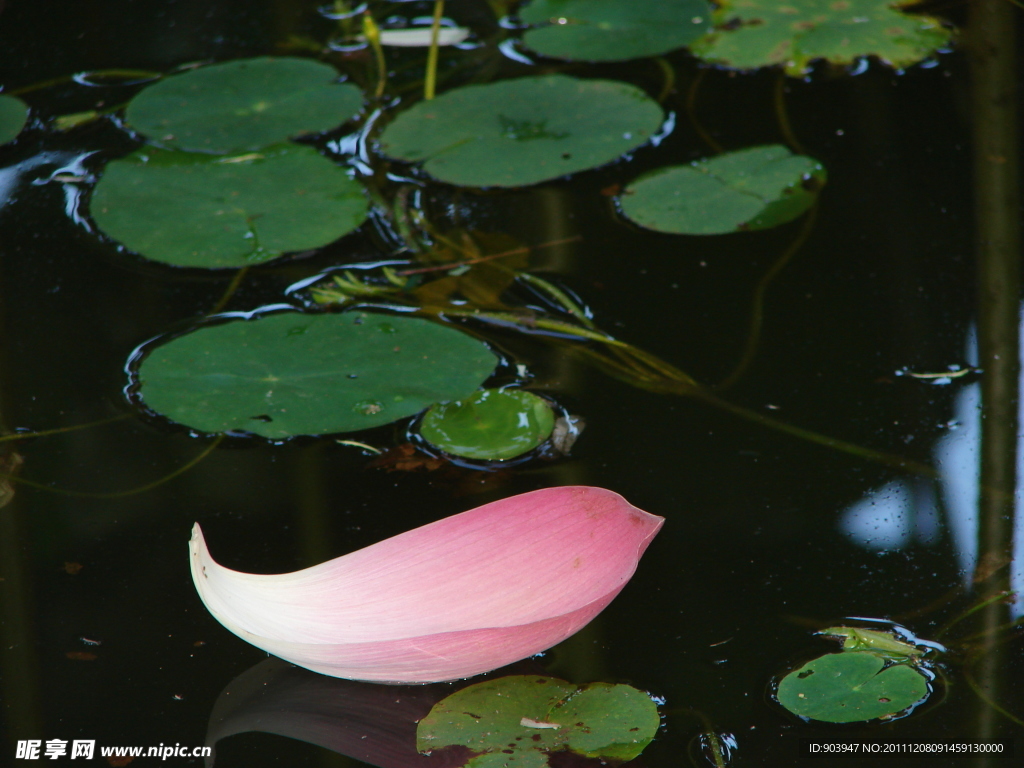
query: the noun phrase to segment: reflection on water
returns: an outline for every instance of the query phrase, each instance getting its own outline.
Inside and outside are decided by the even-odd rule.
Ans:
[[[937,507],[932,487],[924,481],[898,479],[870,492],[844,510],[839,519],[839,528],[853,540],[867,549],[878,552],[884,552],[901,549],[915,544],[932,545],[938,540],[941,526]]]
[[[270,658],[249,669],[230,682],[217,698],[210,715],[206,744],[211,746],[233,735],[251,732],[271,733],[306,742],[381,768],[411,768],[428,765],[432,768],[453,768],[464,764],[469,754],[465,749],[449,749],[428,757],[416,751],[416,724],[429,713],[433,705],[470,682],[413,686],[372,684],[329,677],[313,673],[276,658]],[[515,666],[516,670],[537,666],[527,663]],[[212,766],[217,752],[206,763]]]
[[[978,514],[981,426],[981,392],[979,382],[964,385],[955,396],[953,428],[936,442],[933,453],[940,476],[938,485],[943,515],[939,515],[939,506],[934,485],[926,480],[896,479],[869,493],[846,508],[839,518],[839,528],[856,543],[872,551],[899,550],[916,544],[933,545],[939,538],[942,516],[951,539],[965,584],[971,583],[978,558]],[[1011,588],[1017,593],[1012,608],[1014,619],[1024,615],[1024,497],[1020,487],[1020,478],[1024,476],[1024,433],[1018,436],[1017,465],[1018,488],[1016,492]],[[968,334],[966,356],[972,366],[977,364],[977,344],[976,333],[973,326]],[[1019,385],[1018,400],[1022,423],[1024,423],[1024,374]],[[1024,339],[1024,313],[1022,313],[1021,335]]]

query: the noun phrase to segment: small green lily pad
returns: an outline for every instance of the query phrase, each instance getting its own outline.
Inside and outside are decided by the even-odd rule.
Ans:
[[[600,683],[578,686],[554,678],[531,676],[510,676],[476,684],[460,690],[435,705],[417,727],[417,750],[427,753],[447,746],[462,745],[477,753],[467,764],[473,768],[545,768],[549,753],[567,749],[584,756],[606,760],[627,761],[637,757],[653,739],[660,724],[657,707],[649,695],[629,686]]]
[[[811,661],[785,676],[780,682],[777,693],[778,701],[789,711],[801,717],[832,723],[845,723],[891,718],[923,701],[930,693],[927,678],[912,665],[899,663],[885,668],[886,661],[878,654],[866,651],[854,651],[827,655]]]
[[[429,442],[447,453],[472,459],[501,460],[513,458],[534,449],[551,435],[555,419],[551,407],[544,399],[526,391],[515,389],[483,389],[462,400],[434,405],[426,412],[420,427],[420,434]]]
[[[542,55],[555,58],[591,61],[616,61],[659,55],[688,45],[711,29],[711,8],[705,0],[565,0],[533,0],[518,13],[522,21],[528,24],[545,24],[527,31],[523,38],[524,45]]]
[[[362,106],[362,94],[355,85],[337,83],[338,73],[331,66],[308,59],[259,57],[232,61],[200,68],[166,78],[145,88],[128,105],[124,119],[130,127],[162,145],[182,150],[219,153],[259,149],[300,134],[321,132],[335,127],[355,116]]]
[[[640,176],[627,187],[619,200],[623,214],[641,226],[658,231],[679,234],[708,235],[769,228],[795,219],[813,204],[826,179],[825,168],[813,158],[793,155],[782,145],[770,145],[741,150],[679,166],[660,168]]]
[[[813,60],[824,59],[836,64],[849,64],[862,57],[873,56],[894,67],[901,68],[921,61],[949,43],[952,32],[934,17],[903,13],[897,6],[910,4],[883,0],[722,0],[714,14],[715,30],[691,46],[691,52],[711,63],[742,70],[781,65],[790,76],[806,75]]]
[[[350,432],[387,424],[416,413],[438,401],[468,397],[492,372],[497,362],[495,355],[482,343],[456,329],[417,318],[353,312],[337,314],[304,314],[287,312],[203,327],[154,349],[144,359],[138,371],[142,400],[150,409],[194,429],[209,433],[243,430],[270,438]]]
[[[9,142],[18,136],[27,121],[28,115],[28,108],[26,104],[16,97],[0,94],[0,145]]]
[[[147,258],[179,266],[211,268],[240,267],[271,260],[285,253],[321,247],[356,229],[367,216],[368,204],[363,188],[343,169],[308,147],[288,144],[237,157],[221,157],[145,148],[108,165],[93,194],[90,207],[92,217],[105,233]]]
[[[435,178],[453,184],[482,187],[518,187],[532,184],[607,164],[649,140],[659,129],[664,116],[658,104],[634,86],[616,81],[575,79],[561,74],[513,79],[453,89],[430,101],[421,101],[398,116],[381,135],[380,148],[387,156],[411,162],[424,162],[423,169]]]

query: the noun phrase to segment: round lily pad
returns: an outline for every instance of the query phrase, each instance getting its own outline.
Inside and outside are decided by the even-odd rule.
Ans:
[[[142,91],[128,105],[125,118],[129,126],[159,143],[177,149],[218,153],[258,149],[300,134],[321,132],[336,127],[353,117],[362,106],[362,95],[356,85],[337,83],[338,73],[331,66],[307,59],[262,57],[232,61],[204,67],[160,80]]]
[[[105,233],[145,257],[179,266],[213,268],[240,267],[270,260],[288,252],[321,247],[356,229],[367,216],[368,204],[362,187],[350,178],[346,170],[323,157],[310,147],[288,144],[237,157],[220,157],[146,148],[109,164],[93,193],[90,205],[91,216]]]
[[[397,159],[424,163],[423,170],[439,180],[460,185],[484,187],[514,187],[532,184],[606,164],[649,140],[661,126],[663,114],[659,105],[634,86],[616,81],[575,79],[561,74],[513,79],[453,89],[432,100],[420,102],[401,114],[383,131],[379,146],[384,153]]]
[[[551,407],[544,399],[526,391],[514,389],[483,389],[463,400],[436,404],[426,413],[420,427],[420,433],[429,442],[447,453],[472,459],[501,460],[513,458],[534,449],[551,435],[555,419]]]
[[[780,65],[792,76],[801,76],[807,73],[813,60],[822,59],[838,64],[849,64],[861,57],[873,56],[894,67],[905,67],[927,58],[949,43],[952,33],[935,18],[920,14],[907,15],[895,7],[908,3],[887,0],[788,0],[783,3],[763,0],[721,0],[714,14],[715,30],[691,46],[692,53],[714,64],[744,70]]]
[[[844,723],[894,717],[924,700],[930,693],[927,678],[913,666],[908,664],[897,664],[887,667],[885,659],[875,653],[864,651],[854,651],[827,655],[811,661],[785,676],[780,683],[777,692],[778,701],[789,711],[801,717],[832,723]]]
[[[523,39],[525,46],[542,55],[562,59],[596,61],[616,61],[659,55],[688,45],[711,29],[711,8],[705,0],[545,0],[534,0],[518,12],[522,22],[543,26],[526,31]]]
[[[797,218],[813,204],[826,179],[825,168],[813,158],[793,155],[782,145],[769,145],[737,151],[683,165],[660,168],[640,176],[626,188],[619,201],[623,214],[641,226],[658,231],[679,234],[707,235],[770,228]]]
[[[476,754],[467,764],[473,768],[499,768],[504,765],[525,768],[543,768],[550,753],[566,749],[587,757],[622,762],[635,759],[652,740],[660,724],[657,707],[648,695],[630,686],[601,683],[579,686],[549,677],[510,676],[469,686],[440,701],[419,723],[417,730],[417,750],[426,752],[454,745],[466,746]]]
[[[0,94],[0,145],[12,141],[22,130],[28,118],[28,108],[25,103],[16,97]]]
[[[337,314],[307,314],[287,312],[203,327],[152,350],[144,359],[138,371],[141,398],[148,408],[198,431],[213,433],[240,430],[271,438],[359,431],[410,416],[439,401],[467,397],[492,373],[498,359],[483,343],[454,328],[416,318],[352,312]]]

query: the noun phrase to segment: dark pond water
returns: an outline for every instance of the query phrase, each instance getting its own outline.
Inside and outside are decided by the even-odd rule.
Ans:
[[[20,739],[90,739],[101,745],[203,744],[216,697],[235,679],[267,656],[224,630],[199,603],[189,575],[185,549],[192,523],[199,520],[218,559],[231,568],[267,573],[297,570],[450,514],[529,489],[568,484],[599,485],[668,520],[625,591],[595,622],[527,667],[578,681],[626,682],[664,699],[664,728],[639,760],[649,767],[714,764],[700,748],[701,733],[729,734],[734,765],[795,765],[798,739],[834,735],[922,740],[1019,739],[1022,727],[984,703],[971,687],[987,668],[972,617],[940,638],[952,649],[933,700],[893,723],[838,727],[803,723],[771,701],[772,679],[830,646],[812,633],[850,616],[893,620],[928,640],[987,593],[970,585],[977,551],[971,520],[977,484],[977,375],[936,382],[897,372],[939,372],[970,363],[976,313],[970,80],[965,55],[955,52],[899,75],[874,63],[859,75],[819,72],[811,82],[787,81],[785,97],[795,135],[830,172],[816,221],[806,242],[766,293],[762,341],[749,373],[723,396],[756,412],[857,444],[939,467],[938,481],[796,438],[691,399],[645,391],[611,378],[557,348],[509,333],[491,338],[537,374],[536,384],[588,423],[570,459],[525,464],[507,472],[385,472],[357,450],[331,441],[225,442],[191,470],[147,492],[115,495],[157,480],[194,458],[210,443],[135,412],[123,396],[125,359],[138,344],[196,320],[216,304],[231,278],[147,263],[89,232],[77,185],[52,180],[55,174],[95,170],[133,145],[107,121],[59,135],[48,118],[128,99],[132,87],[94,89],[66,83],[25,94],[36,120],[15,144],[0,148],[2,282],[0,415],[7,430],[48,430],[130,415],[108,424],[18,442],[25,480],[0,515],[0,695],[6,763]],[[696,63],[680,52],[669,57],[678,79],[664,106],[678,115],[675,131],[657,148],[643,148],[625,163],[521,191],[457,196],[443,186],[428,189],[428,214],[441,220],[454,208],[477,229],[506,232],[529,244],[581,235],[580,240],[536,253],[532,266],[579,294],[601,327],[712,384],[726,377],[743,350],[756,285],[801,231],[801,221],[768,232],[700,238],[643,232],[620,219],[600,191],[647,168],[710,154],[684,110]],[[291,35],[326,40],[331,28],[310,2],[133,3],[7,4],[0,14],[0,83],[7,90],[89,69],[148,69],[279,52]],[[741,76],[708,70],[696,94],[695,113],[704,129],[727,149],[782,141],[774,103],[777,72]],[[368,227],[308,257],[253,269],[227,307],[242,311],[280,300],[287,285],[333,265],[381,258],[383,246]],[[308,725],[319,702],[348,711],[355,732],[380,726],[382,689],[299,676],[269,708]],[[282,736],[245,732],[218,743],[217,766],[342,765],[367,757],[353,745],[343,754]],[[999,707],[1023,717],[1024,645],[1004,631],[993,670]],[[577,70],[627,80],[656,95],[664,82],[657,66],[642,62]],[[485,8],[449,3],[449,13],[464,23],[486,17]],[[402,439],[398,428],[356,436],[385,448]],[[426,690],[395,689],[395,699],[418,701]],[[948,756],[909,764],[967,765]]]

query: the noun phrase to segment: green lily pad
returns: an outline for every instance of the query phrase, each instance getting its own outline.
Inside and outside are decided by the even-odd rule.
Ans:
[[[533,184],[609,163],[652,138],[664,119],[661,107],[640,90],[625,83],[603,80],[581,80],[559,74],[514,79],[453,89],[430,101],[419,102],[401,114],[383,131],[379,148],[392,158],[423,163],[424,170],[437,179],[454,184],[483,187],[515,187]]]
[[[145,357],[138,372],[142,400],[152,410],[199,431],[211,433],[241,430],[272,438],[357,431],[386,424],[414,414],[439,401],[467,397],[491,374],[498,360],[484,344],[454,328],[416,318],[351,312],[339,314],[282,313],[203,327],[156,348]]]
[[[128,105],[124,119],[131,128],[166,146],[182,150],[221,153],[258,149],[300,134],[321,132],[336,127],[353,117],[362,106],[362,94],[355,85],[337,83],[338,73],[331,66],[307,59],[262,57],[232,61],[204,67],[163,79],[144,89]]]
[[[12,141],[22,130],[28,118],[28,108],[25,103],[16,97],[0,94],[0,145]]]
[[[472,459],[501,460],[513,458],[534,449],[550,436],[554,426],[554,415],[547,401],[529,392],[515,389],[483,389],[463,400],[433,405],[424,416],[420,429],[421,435],[429,442],[447,453]]]
[[[793,155],[782,145],[770,145],[741,150],[679,166],[661,168],[642,175],[627,187],[620,199],[622,213],[641,226],[658,231],[679,234],[707,235],[770,228],[794,219],[812,206],[827,176],[824,167],[813,158]]]
[[[806,74],[813,60],[824,59],[836,64],[849,64],[864,56],[873,56],[894,67],[902,68],[921,61],[949,43],[952,33],[936,19],[925,15],[903,13],[897,7],[908,3],[893,3],[889,0],[722,0],[713,17],[716,29],[691,46],[691,52],[711,63],[741,70],[780,65],[793,77]]]
[[[542,55],[562,59],[596,61],[616,61],[659,55],[688,45],[711,29],[711,9],[706,0],[554,0],[535,0],[518,12],[522,21],[529,24],[548,24],[539,28],[528,30],[523,37],[524,45]]]
[[[601,683],[578,686],[554,678],[529,676],[510,676],[476,684],[460,690],[435,705],[417,727],[417,750],[428,753],[447,746],[462,745],[477,753],[467,764],[473,768],[544,768],[549,753],[567,749],[587,757],[618,761],[628,761],[638,756],[654,737],[660,724],[657,707],[648,695],[630,686]]]
[[[241,267],[270,260],[290,251],[299,251],[323,246],[356,229],[367,216],[368,204],[362,188],[344,169],[321,156],[312,148],[296,145],[282,145],[257,153],[235,157],[221,157],[145,148],[108,165],[93,194],[90,207],[92,217],[105,233],[147,258],[179,266],[212,268]]]
[[[885,659],[875,653],[864,651],[855,651],[827,655],[811,661],[785,676],[779,684],[777,695],[779,702],[788,710],[798,716],[825,722],[843,723],[892,718],[924,700],[930,693],[927,678],[912,665],[900,664],[885,667]]]

